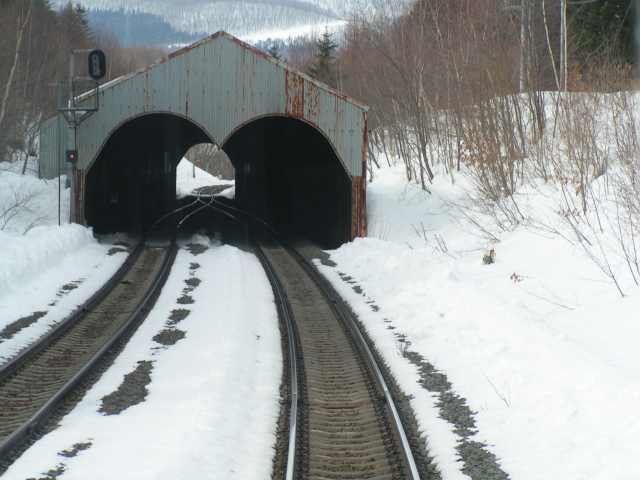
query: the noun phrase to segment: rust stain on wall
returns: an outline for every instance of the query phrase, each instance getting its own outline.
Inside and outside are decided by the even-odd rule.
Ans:
[[[367,235],[366,212],[366,182],[364,177],[360,176],[354,176],[352,179],[352,214],[351,237],[353,239],[357,237],[363,237]]]
[[[303,120],[321,131],[332,144],[347,173],[352,178],[351,218],[345,227],[353,238],[367,234],[366,209],[366,173],[368,150],[368,134],[366,120],[366,108],[346,95],[294,69],[283,62],[223,32],[219,32],[169,55],[162,61],[116,80],[100,90],[101,110],[92,120],[91,126],[80,130],[81,151],[88,152],[78,170],[73,172],[72,220],[84,224],[84,198],[92,193],[86,192],[85,175],[111,131],[129,117],[133,118],[144,113],[174,113],[188,117],[205,117],[197,120],[222,139],[240,125],[262,116],[271,115],[283,115]],[[53,131],[44,137],[47,146],[41,158],[49,159],[53,174],[59,148]],[[201,55],[183,55],[202,47]]]
[[[367,182],[367,170],[368,148],[369,147],[368,140],[368,120],[366,112],[363,112],[363,121],[364,127],[363,132],[362,153],[362,175],[361,182],[362,182],[361,189],[361,211],[357,212],[357,215],[360,220],[359,236],[363,237],[367,236],[368,231],[367,216],[367,194],[366,190]]]
[[[71,220],[73,223],[77,223],[81,225],[86,225],[86,222],[84,214],[84,201],[86,184],[85,183],[85,172],[81,169],[74,168],[72,171],[72,187],[73,196],[72,205]]]
[[[305,97],[304,92],[304,79],[293,72],[285,71],[285,86],[286,108],[286,114],[298,118],[304,118],[304,107],[305,103],[304,101]]]
[[[320,94],[319,90],[317,86],[311,83],[307,83],[306,87],[305,98],[306,103],[305,110],[305,118],[310,122],[315,125],[319,124],[320,104]]]

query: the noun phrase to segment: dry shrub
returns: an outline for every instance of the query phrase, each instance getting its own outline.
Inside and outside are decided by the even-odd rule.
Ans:
[[[556,177],[564,188],[570,186],[580,201],[580,209],[583,213],[587,212],[591,191],[591,183],[606,172],[608,160],[607,143],[607,123],[603,113],[607,107],[606,100],[601,94],[593,93],[566,94],[559,98],[559,105],[557,117],[559,136],[564,149],[564,156],[560,156],[550,159]]]
[[[637,116],[638,108],[638,98],[637,94],[626,92],[618,92],[611,95],[612,103],[612,120],[614,124],[615,146],[618,168],[614,177],[616,216],[613,226],[619,246],[624,256],[626,265],[636,285],[640,284],[640,146],[638,142],[639,120]]]

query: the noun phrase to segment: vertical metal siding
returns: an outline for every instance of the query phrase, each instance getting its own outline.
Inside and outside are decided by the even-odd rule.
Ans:
[[[157,112],[172,113],[189,118],[204,128],[215,142],[222,143],[236,129],[254,118],[271,115],[284,115],[299,118],[311,124],[321,131],[334,147],[347,172],[352,176],[362,176],[363,107],[287,68],[282,64],[270,61],[262,54],[225,35],[220,35],[178,54],[166,61],[106,89],[100,93],[100,111],[79,127],[79,150],[80,168],[88,169],[108,137],[117,127],[127,120],[146,113]]]
[[[69,129],[63,117],[58,115],[45,121],[41,124],[40,131],[39,174],[41,178],[50,179],[57,177],[59,175],[58,168],[60,168],[60,174],[65,174],[67,169],[65,154],[67,149]]]
[[[345,169],[352,178],[353,192],[354,222],[364,222],[364,206],[366,143],[366,108],[346,97],[275,61],[263,53],[224,33],[219,33],[192,46],[170,55],[169,59],[107,87],[99,92],[100,110],[84,122],[78,129],[79,171],[87,172],[109,136],[122,124],[138,116],[154,112],[173,113],[192,120],[205,130],[214,142],[221,144],[238,128],[254,119],[266,116],[288,116],[298,118],[314,126],[329,140]],[[68,129],[62,117],[58,116],[44,123],[41,128],[40,159],[41,176],[51,178],[57,175],[59,154],[65,171],[64,154],[68,140]],[[364,233],[364,225],[352,224],[352,232],[358,235]],[[94,99],[86,98],[85,103],[90,106]]]

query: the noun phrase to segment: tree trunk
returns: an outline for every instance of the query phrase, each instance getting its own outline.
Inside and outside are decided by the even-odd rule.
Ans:
[[[21,46],[25,31],[30,19],[31,13],[32,3],[30,2],[23,22],[21,17],[18,18],[16,45],[14,57],[5,89],[0,107],[0,128],[1,128],[5,117],[10,96],[13,81],[20,56]]]

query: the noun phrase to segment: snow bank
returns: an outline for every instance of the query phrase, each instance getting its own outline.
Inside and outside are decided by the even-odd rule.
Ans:
[[[0,296],[9,295],[14,288],[21,288],[25,278],[36,276],[57,264],[63,256],[75,252],[81,248],[95,243],[91,230],[74,224],[69,224],[61,227],[45,226],[33,228],[25,235],[17,235],[0,232],[0,242],[3,246],[0,258]]]
[[[36,322],[0,342],[0,361],[10,357],[48,330],[54,323],[62,319],[88,298],[117,270],[126,256],[125,252],[106,255],[111,245],[98,243],[88,228],[68,223],[69,201],[69,190],[64,188],[64,178],[61,178],[61,198],[62,226],[58,227],[58,181],[42,181],[33,176],[33,165],[27,176],[18,174],[21,164],[2,163],[0,167],[0,270],[0,330],[18,320],[29,316],[36,312],[42,315]]]
[[[234,181],[226,180],[214,176],[194,165],[184,157],[178,165],[176,174],[177,180],[176,188],[178,199],[190,195],[193,190],[206,186],[219,185],[231,185]]]
[[[138,480],[211,478],[249,480],[262,480],[270,477],[277,419],[279,411],[279,388],[282,366],[278,320],[270,285],[257,259],[253,255],[232,247],[211,245],[207,251],[197,256],[180,249],[170,275],[153,310],[112,366],[85,396],[77,407],[61,421],[61,426],[41,439],[10,467],[3,477],[8,480],[35,477],[65,463],[64,479],[127,479]],[[153,363],[146,399],[114,416],[99,413],[103,397],[118,389],[125,375],[135,369],[142,360]],[[190,309],[189,315],[174,326],[186,334],[175,345],[163,346],[153,340],[160,330],[166,329],[172,309]],[[176,301],[184,294],[185,280],[198,278],[203,282],[189,293],[195,303],[182,305]],[[73,458],[64,458],[57,453],[80,442],[90,442],[91,446]]]
[[[10,164],[2,163],[0,167],[0,231],[21,234],[36,226],[49,225],[58,225],[58,180],[41,180],[31,175],[21,175],[14,171],[20,167],[16,164]],[[65,188],[65,176],[61,180],[60,198],[61,202],[61,223],[68,223],[70,189]]]
[[[38,338],[56,323],[63,319],[85,301],[107,281],[122,264],[128,254],[123,250],[107,255],[111,245],[99,243],[83,234],[84,229],[73,228],[69,225],[58,229],[51,227],[42,227],[41,234],[25,245],[21,238],[8,246],[15,251],[17,247],[28,249],[27,253],[19,252],[12,257],[0,256],[0,272],[9,277],[0,282],[0,321],[0,330],[19,319],[28,317],[38,311],[42,316],[38,321],[20,330],[7,339],[0,341],[0,360],[10,358],[31,342]],[[14,261],[8,270],[2,264],[13,258]],[[65,245],[52,245],[59,248],[52,248],[51,237]],[[11,268],[16,273],[11,277]],[[79,230],[71,235],[71,230]]]
[[[0,169],[0,243],[2,247],[0,254],[0,297],[11,294],[15,287],[20,287],[30,277],[34,277],[52,267],[63,257],[96,242],[90,229],[68,223],[69,201],[69,189],[64,188],[65,179],[61,178],[61,198],[62,226],[58,228],[58,179],[50,181],[41,180],[31,175],[21,175],[14,172],[20,165],[4,163]]]
[[[492,243],[460,214],[465,212],[452,205],[467,202],[462,177],[454,187],[447,178],[437,178],[431,197],[412,185],[407,186],[400,168],[380,171],[368,191],[371,235],[378,238],[359,239],[330,253],[338,268],[320,267],[355,308],[407,393],[415,396],[412,402],[445,479],[466,478],[458,451],[451,450],[462,441],[440,417],[437,394],[431,395],[418,385],[419,371],[402,356],[398,334],[406,335],[411,350],[421,354],[448,377],[454,391],[466,399],[475,416],[479,432],[473,439],[485,443],[511,478],[522,480],[555,479],[628,480],[640,478],[640,466],[634,460],[640,456],[640,420],[633,413],[640,398],[640,350],[636,347],[640,332],[640,291],[627,285],[627,298],[623,298],[579,245],[565,240],[572,233],[548,216],[554,205],[553,192],[537,189],[527,192],[522,203],[561,230],[554,235],[533,224],[498,234],[498,243]],[[496,264],[483,265],[482,256],[491,245],[496,251]],[[363,298],[337,272],[348,274],[366,292]],[[479,218],[483,227],[497,231],[487,218]],[[374,311],[365,303],[373,299],[380,310]]]
[[[226,198],[231,200],[235,199],[235,185],[224,190],[216,196]]]

